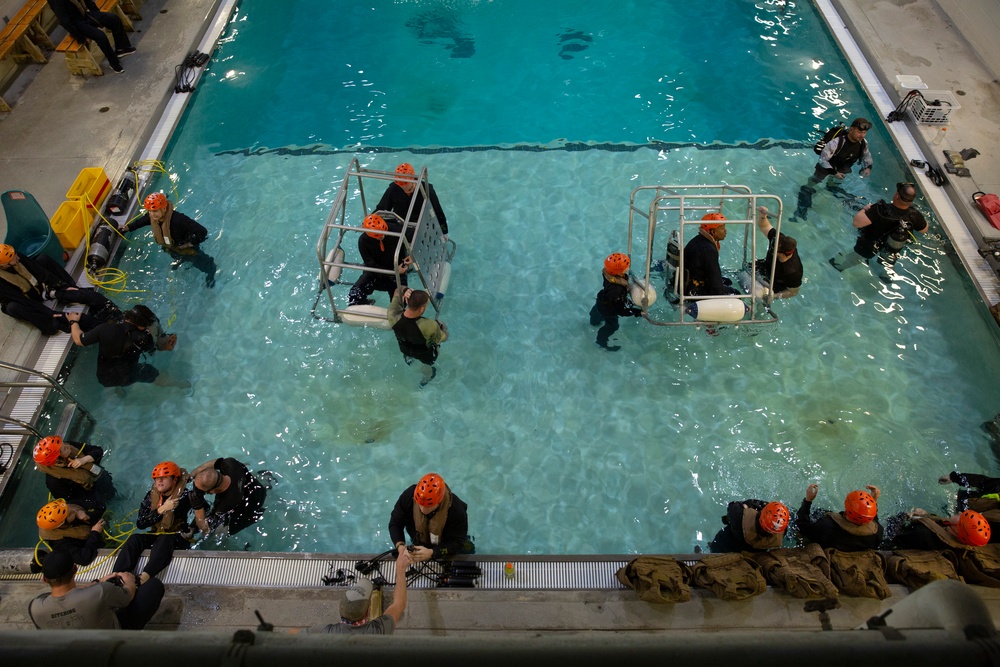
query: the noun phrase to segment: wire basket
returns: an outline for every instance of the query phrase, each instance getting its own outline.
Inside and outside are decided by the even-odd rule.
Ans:
[[[951,112],[960,108],[958,101],[949,91],[922,90],[920,95],[916,96],[910,108],[913,119],[919,123],[941,125],[948,124]]]

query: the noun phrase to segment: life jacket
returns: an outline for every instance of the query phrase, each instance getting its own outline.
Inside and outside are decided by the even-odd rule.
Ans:
[[[176,514],[173,509],[160,515],[160,519],[151,526],[151,533],[175,533],[180,531],[187,522],[187,517]],[[181,469],[181,474],[174,489],[167,498],[162,498],[160,493],[154,486],[150,492],[150,507],[155,511],[166,500],[172,498],[180,498],[186,490],[186,485],[190,478],[189,474],[185,469]]]
[[[0,270],[0,278],[10,283],[21,290],[24,295],[29,296],[31,292],[40,290],[39,281],[20,262],[13,267],[13,271],[9,268]]]
[[[945,579],[962,580],[956,569],[956,557],[954,553],[948,550],[938,551],[914,550],[897,550],[887,557],[886,572],[889,581],[906,585],[909,589],[914,590],[934,581]]]
[[[428,342],[418,324],[420,317],[411,318],[403,314],[392,328],[396,337],[400,350],[405,356],[414,358],[429,365],[433,364],[437,357],[438,351],[438,346]]]
[[[742,536],[745,542],[754,549],[761,550],[765,550],[782,547],[784,533],[778,534],[769,533],[760,529],[758,521],[759,511],[748,507],[744,508],[742,526]]]
[[[829,559],[818,544],[810,543],[804,547],[792,549],[784,548],[753,554],[752,558],[761,566],[764,576],[768,583],[787,592],[796,598],[838,598],[838,591],[830,579]]]
[[[61,479],[67,479],[81,486],[89,491],[100,476],[100,473],[95,474],[92,470],[94,466],[93,461],[76,468],[72,468],[65,464],[50,466],[44,466],[36,464],[37,469],[50,476]],[[99,471],[103,469],[98,467]]]
[[[854,597],[866,597],[882,600],[892,595],[885,577],[885,561],[882,555],[876,551],[843,552],[836,549],[827,549],[826,553],[830,561],[831,573],[830,579],[841,593]]]
[[[72,523],[68,525],[65,522],[62,526],[52,529],[47,529],[39,528],[39,538],[48,542],[67,538],[72,538],[84,540],[88,537],[91,531],[91,526],[84,523]],[[67,508],[70,516],[76,516],[79,511],[83,511],[82,507],[72,504],[67,504]]]
[[[153,232],[155,242],[165,250],[170,250],[174,248],[173,238],[171,232],[171,221],[173,210],[172,204],[168,201],[165,208],[165,212],[159,223],[155,222],[150,217],[150,222]]]
[[[445,485],[445,491],[444,496],[436,511],[431,515],[423,515],[418,504],[414,501],[413,512],[415,530],[419,543],[423,544],[438,545],[446,523],[448,511],[451,505],[452,497],[449,486]]]
[[[665,603],[684,602],[690,600],[690,591],[682,565],[670,556],[640,556],[621,568],[616,573],[616,578],[623,585],[636,591],[640,599],[653,603]]]
[[[694,565],[689,567],[691,585],[712,590],[718,598],[726,600],[744,600],[762,593],[766,590],[767,584],[759,570],[740,554],[735,553],[703,555]]]
[[[874,535],[878,532],[879,524],[874,520],[862,525],[855,524],[847,519],[842,513],[836,512],[828,512],[827,516],[831,518],[839,528],[852,535],[862,537],[866,537]]]
[[[963,550],[970,549],[971,547],[960,542],[956,536],[946,527],[939,523],[940,517],[932,516],[913,517],[912,522],[923,526],[928,529],[942,542],[949,548]]]

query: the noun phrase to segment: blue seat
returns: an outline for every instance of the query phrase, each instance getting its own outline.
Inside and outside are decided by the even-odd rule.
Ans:
[[[57,236],[50,225],[49,218],[31,194],[21,190],[10,190],[0,195],[7,222],[7,231],[4,242],[23,255],[34,258],[41,254],[46,254],[63,264],[63,250]]]

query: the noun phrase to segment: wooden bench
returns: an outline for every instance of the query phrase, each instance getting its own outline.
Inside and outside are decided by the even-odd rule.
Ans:
[[[56,48],[56,52],[61,52],[65,54],[67,66],[72,74],[77,75],[91,74],[97,76],[102,76],[104,72],[100,64],[104,56],[97,44],[92,41],[88,44],[81,43],[71,35],[67,35]],[[120,0],[98,0],[97,5],[101,12],[115,13],[122,21],[125,30],[130,32],[134,31],[134,27],[130,19],[123,10],[120,4]],[[113,45],[113,39],[108,29],[104,30]]]
[[[40,47],[51,50],[55,48],[47,32],[55,24],[55,17],[48,8],[46,0],[28,0],[0,32],[0,61],[11,61],[6,63],[4,79],[10,78],[17,73],[17,64],[30,61],[46,64],[47,60]],[[9,105],[0,97],[0,111],[10,111]]]

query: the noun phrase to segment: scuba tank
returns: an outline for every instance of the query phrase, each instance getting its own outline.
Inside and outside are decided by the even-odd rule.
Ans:
[[[677,230],[673,230],[669,237],[667,248],[666,263],[670,266],[675,269],[679,266],[680,257],[679,236]]]
[[[909,224],[903,223],[889,233],[886,239],[886,244],[892,252],[897,253],[903,249],[908,244],[910,240]]]
[[[124,175],[107,201],[105,208],[105,215],[108,216],[112,215],[117,216],[124,214],[128,208],[129,203],[133,194],[136,190],[136,178],[134,173],[130,171]]]
[[[104,267],[107,264],[111,251],[112,244],[114,240],[114,232],[111,227],[107,224],[98,223],[91,231],[89,247],[89,251],[87,257],[87,267],[89,271],[93,272]]]

